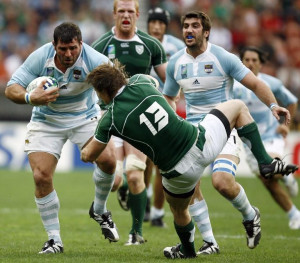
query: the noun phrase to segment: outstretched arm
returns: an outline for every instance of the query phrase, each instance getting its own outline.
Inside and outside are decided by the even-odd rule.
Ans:
[[[94,162],[103,151],[106,147],[107,144],[102,143],[98,141],[94,138],[92,138],[92,140],[82,149],[81,154],[81,160],[84,162]]]
[[[271,90],[264,82],[259,79],[251,72],[249,72],[241,81],[242,84],[255,93],[257,97],[269,107],[270,107],[273,114],[278,121],[282,115],[285,119],[285,125],[289,125],[291,117],[289,111],[285,108],[278,106],[277,102]]]

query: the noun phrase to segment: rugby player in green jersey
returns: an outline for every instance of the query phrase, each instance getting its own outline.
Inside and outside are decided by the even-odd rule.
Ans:
[[[231,100],[219,105],[208,114],[196,127],[179,117],[157,89],[157,85],[151,76],[140,74],[134,75],[128,80],[122,66],[117,60],[114,65],[107,64],[99,66],[88,75],[87,82],[93,86],[97,94],[107,106],[107,110],[98,123],[94,138],[82,149],[81,158],[84,162],[93,162],[105,148],[113,134],[127,141],[148,156],[159,168],[163,177],[162,181],[166,198],[174,218],[174,226],[181,243],[175,246],[164,248],[164,255],[168,258],[189,258],[196,257],[194,245],[194,238],[195,228],[188,210],[188,206],[196,185],[206,166],[212,162],[223,148],[233,128],[237,129],[239,137],[248,141],[252,152],[258,161],[261,174],[267,178],[271,178],[275,174],[288,174],[298,169],[296,165],[286,165],[279,159],[273,159],[266,152],[260,137],[257,126],[244,103],[239,100]],[[285,122],[290,123],[290,115],[287,109],[280,107],[277,112],[285,117]],[[258,217],[256,224],[260,226],[260,217]]]
[[[160,42],[156,39],[136,28],[136,22],[139,17],[139,0],[115,0],[113,14],[115,25],[112,29],[95,41],[92,45],[93,48],[109,57],[112,61],[118,59],[125,67],[127,73],[131,76],[138,73],[146,74],[150,74],[152,67],[163,82],[165,80],[166,64],[166,54]],[[128,242],[124,245],[136,245],[144,243],[142,228],[147,200],[147,193],[144,181],[144,171],[146,167],[146,156],[126,142],[118,137],[112,137],[116,148],[117,163],[115,181],[112,191],[118,190],[118,199],[122,208],[126,210],[130,209],[132,220],[132,226],[129,235]],[[124,159],[126,159],[125,165],[122,164]],[[127,176],[123,176],[125,172]]]

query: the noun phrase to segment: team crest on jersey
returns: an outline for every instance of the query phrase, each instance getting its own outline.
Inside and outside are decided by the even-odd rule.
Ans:
[[[205,64],[204,69],[206,73],[210,73],[213,72],[213,65],[211,64],[207,64],[209,65],[206,65]]]
[[[144,52],[144,46],[142,45],[136,45],[135,48],[137,53],[140,55]]]
[[[47,76],[55,77],[54,76],[54,67],[51,67],[47,68]]]
[[[187,78],[187,64],[183,64],[182,66],[181,64],[181,75],[182,79],[183,79]]]
[[[73,75],[76,80],[80,79],[81,75],[81,70],[75,69],[74,68]]]

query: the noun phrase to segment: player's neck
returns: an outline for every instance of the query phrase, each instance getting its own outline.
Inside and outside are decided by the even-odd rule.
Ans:
[[[135,34],[135,30],[130,31],[126,32],[123,32],[117,29],[115,29],[115,34],[116,38],[120,39],[124,39],[126,40],[131,39],[133,38]]]
[[[200,46],[187,46],[187,53],[193,57],[195,58],[204,53],[207,49],[207,43],[204,43]]]

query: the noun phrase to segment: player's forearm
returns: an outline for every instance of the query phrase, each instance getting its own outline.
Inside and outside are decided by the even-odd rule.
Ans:
[[[26,104],[25,98],[26,90],[21,86],[17,84],[13,84],[9,86],[7,86],[5,92],[5,96],[10,100],[18,104]]]
[[[170,97],[166,95],[164,95],[165,98],[169,104],[173,109],[176,113],[176,97]]]

